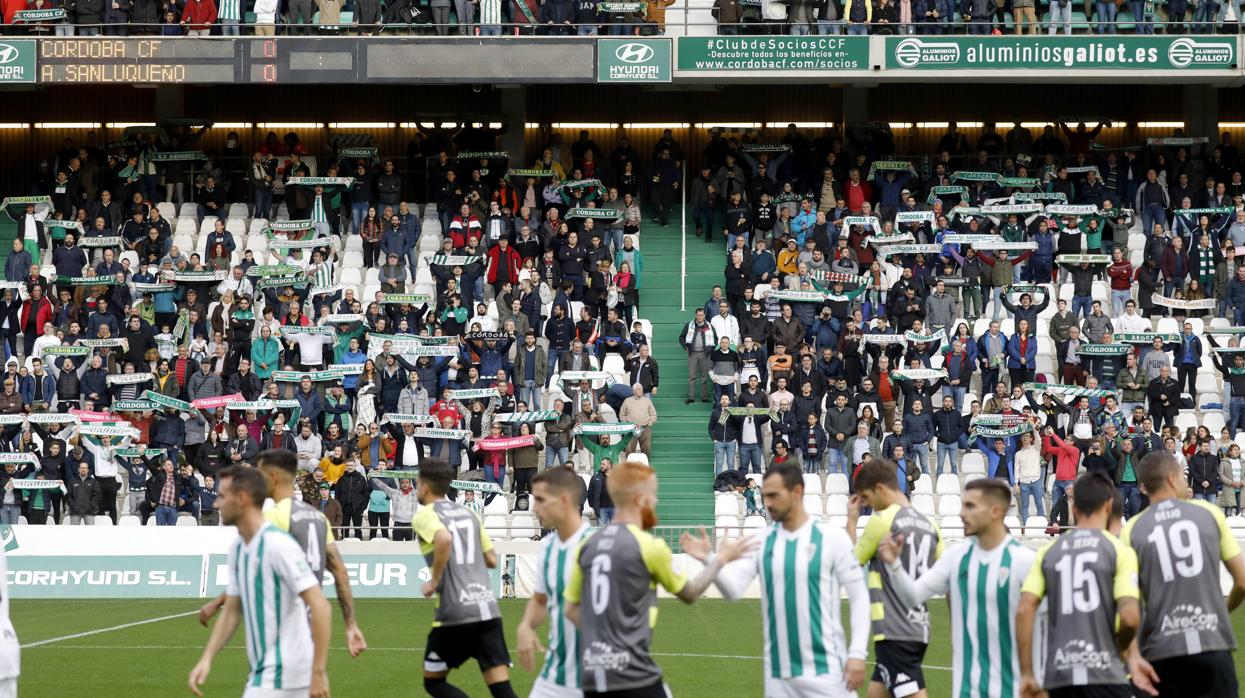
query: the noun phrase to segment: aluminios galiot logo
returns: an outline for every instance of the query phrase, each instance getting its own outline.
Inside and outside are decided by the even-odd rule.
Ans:
[[[1185,68],[1191,66],[1226,66],[1231,65],[1233,58],[1233,49],[1232,44],[1225,42],[1202,42],[1187,38],[1179,38],[1171,43],[1168,49],[1168,59],[1175,68]]]
[[[13,45],[5,43],[0,43],[0,65],[8,64],[16,60],[19,55],[19,50]]]
[[[957,43],[947,42],[927,41],[913,38],[904,40],[898,43],[894,51],[895,60],[902,68],[914,68],[921,64],[946,64],[955,63],[960,60],[960,47]]]
[[[647,44],[635,43],[627,43],[617,48],[615,52],[616,58],[625,63],[634,64],[644,63],[652,59],[654,55],[654,49]]]

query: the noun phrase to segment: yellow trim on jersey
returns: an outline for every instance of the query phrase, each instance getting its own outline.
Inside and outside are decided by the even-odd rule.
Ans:
[[[420,545],[421,554],[427,555],[432,553],[434,549],[433,541],[437,532],[446,529],[432,505],[421,506],[412,519],[411,526]]]
[[[582,584],[582,571],[579,559],[583,548],[588,539],[588,536],[584,536],[576,547],[573,556],[575,563],[572,567],[572,573],[566,587],[563,592],[563,601],[576,604],[580,603]]]
[[[1203,500],[1193,499],[1190,503],[1203,508],[1214,517],[1219,530],[1220,542],[1220,555],[1222,561],[1227,561],[1241,554],[1241,548],[1230,528],[1222,509]]]
[[[873,571],[867,573],[867,586],[871,589],[882,589],[882,578],[880,572],[871,572]]]
[[[895,518],[902,507],[896,502],[884,510],[874,512],[857,542],[854,553],[860,564],[865,565],[869,563],[876,554],[878,544],[882,538],[889,534]]]
[[[290,523],[293,498],[287,497],[262,512],[264,519],[283,531],[288,533],[290,529]],[[321,511],[321,519],[324,524],[326,532],[326,544],[335,542],[332,528],[327,519]]]
[[[1122,598],[1129,598],[1140,599],[1140,594],[1138,581],[1139,569],[1138,559],[1135,551],[1109,532],[1104,530],[1103,533],[1115,548],[1117,555],[1115,573],[1113,584],[1113,596],[1117,601]]]
[[[1057,539],[1046,544],[1040,548],[1030,568],[1027,576],[1022,586],[1022,593],[1032,594],[1039,599],[1044,598],[1046,591],[1046,579],[1041,567],[1045,556],[1048,552],[1058,541]]]
[[[634,525],[627,523],[627,527],[635,538],[639,546],[643,561],[653,581],[654,587],[659,584],[672,594],[677,594],[686,586],[687,578],[685,574],[675,572],[672,565],[672,552],[665,542]]]
[[[876,621],[883,620],[885,613],[885,604],[880,602],[870,604],[871,612],[871,620]]]

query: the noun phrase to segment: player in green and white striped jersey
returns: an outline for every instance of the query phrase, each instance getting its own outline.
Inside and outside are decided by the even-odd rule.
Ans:
[[[213,658],[229,641],[241,621],[245,621],[247,654],[251,671],[242,698],[327,698],[329,691],[326,664],[331,623],[329,606],[304,554],[292,537],[264,519],[261,508],[267,496],[267,484],[256,468],[230,467],[221,472],[218,503],[223,524],[236,526],[240,536],[228,555],[229,580],[226,603],[198,663],[190,673],[188,684],[196,696],[209,675]]]
[[[1011,538],[1003,521],[1011,502],[1011,491],[1003,480],[981,478],[970,482],[964,487],[961,516],[968,539],[947,550],[928,571],[915,578],[902,564],[901,555],[905,541],[902,536],[886,536],[878,545],[878,555],[886,565],[892,589],[910,608],[922,607],[931,596],[945,594],[951,607],[953,662],[953,689],[950,695],[956,698],[1017,698],[1020,687],[1020,672],[1014,621],[1022,586],[1037,554]]]
[[[531,698],[582,698],[579,670],[580,649],[578,628],[563,612],[563,593],[576,565],[578,548],[590,533],[591,528],[580,514],[580,503],[584,485],[571,468],[555,467],[544,470],[532,482],[533,509],[543,526],[555,529],[542,540],[535,588],[517,630],[517,646],[520,664],[527,672],[535,669],[535,654],[542,650],[535,628],[548,618],[549,624],[549,638],[543,666],[530,694]]]
[[[845,532],[810,518],[803,507],[803,473],[795,464],[777,464],[767,470],[762,487],[764,504],[775,522],[740,559],[725,566],[717,575],[717,586],[728,600],[740,599],[755,578],[760,577],[763,634],[764,694],[768,698],[847,698],[864,682],[870,623],[870,600],[863,569],[857,562]],[[847,645],[840,615],[842,590],[847,592],[851,616],[852,641]],[[707,551],[685,548],[685,552],[699,558],[707,558]]]

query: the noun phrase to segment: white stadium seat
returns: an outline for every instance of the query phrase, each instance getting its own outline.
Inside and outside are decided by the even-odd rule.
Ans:
[[[803,498],[804,507],[808,515],[814,517],[821,517],[823,514],[823,504],[821,496],[815,495],[805,494]]]
[[[911,502],[914,509],[925,516],[932,516],[935,510],[933,498],[930,494],[917,494],[912,497]]]
[[[946,494],[939,497],[938,504],[938,514],[941,516],[958,516],[961,508],[961,497],[957,495]]]
[[[826,476],[825,486],[824,490],[826,494],[847,494],[849,491],[849,484],[846,475],[839,473],[831,473]],[[808,488],[807,477],[805,484],[806,487],[805,492],[809,492]]]
[[[839,494],[840,495],[829,495],[826,499],[824,510],[826,515],[835,516],[844,516],[848,513],[849,501],[848,496]]]
[[[715,516],[737,516],[742,513],[741,500],[735,493],[723,492],[725,493],[718,493],[715,497]]]
[[[952,474],[945,473],[938,476],[935,492],[940,495],[953,494],[958,496],[961,492],[961,488],[959,480],[957,476]]]
[[[819,495],[823,493],[822,483],[820,475],[813,473],[804,473],[803,476],[804,491],[805,495],[815,494]]]

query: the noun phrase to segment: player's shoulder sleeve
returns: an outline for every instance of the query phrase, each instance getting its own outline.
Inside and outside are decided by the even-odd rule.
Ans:
[[[473,513],[473,517],[475,517],[479,530],[481,549],[482,552],[487,553],[494,549],[494,545],[483,523],[481,518]]]
[[[548,534],[541,539],[538,555],[536,574],[533,584],[533,594],[548,595],[548,590],[545,579],[548,562],[552,554],[552,543],[553,537],[557,535],[556,531]]]
[[[1121,529],[1120,538],[1124,545],[1135,549],[1133,542],[1133,534],[1138,525],[1149,513],[1149,508],[1138,513],[1127,520]]]
[[[1195,499],[1190,502],[1206,511],[1213,518],[1220,539],[1219,544],[1221,560],[1227,561],[1241,554],[1240,546],[1231,530],[1221,509],[1203,500]]]
[[[889,533],[900,507],[896,504],[882,511],[875,512],[870,518],[863,531],[859,537],[855,549],[856,560],[862,565],[869,563],[876,553],[878,544],[883,537]]]
[[[310,588],[319,586],[319,582],[307,561],[306,556],[293,538],[286,533],[278,531],[272,531],[265,534],[266,538],[264,542],[268,547],[272,567],[276,573],[295,594],[300,594]]]
[[[276,503],[269,507],[264,508],[262,512],[264,519],[281,530],[288,532],[290,529],[291,511],[292,503],[290,498],[286,498],[280,502]]]
[[[864,577],[864,572],[853,551],[850,539],[844,530],[824,524],[818,523],[823,535],[823,554],[830,554],[834,573],[840,584],[845,586]]]
[[[1137,556],[1134,550],[1109,533],[1104,531],[1104,534],[1114,547],[1116,552],[1116,563],[1113,581],[1113,597],[1118,600],[1125,597],[1140,598],[1140,592],[1138,582],[1139,565]]]
[[[240,592],[238,580],[238,568],[242,545],[241,537],[230,547],[227,557],[228,579],[225,593],[229,596],[240,596]]]
[[[945,540],[942,534],[940,526],[937,523],[932,517],[927,517],[929,520],[934,532],[936,543],[934,553],[934,559],[936,560],[941,559],[946,551]]]
[[[658,584],[671,593],[676,594],[682,590],[687,581],[686,575],[676,572],[673,567],[673,553],[664,541],[634,526],[628,526],[638,543],[645,566],[654,582]]]
[[[576,604],[580,603],[583,578],[580,558],[589,539],[586,536],[577,547],[573,554],[573,558],[574,562],[571,575],[563,594],[563,599],[567,602]]]
[[[1046,581],[1042,569],[1042,564],[1045,557],[1059,540],[1055,540],[1048,543],[1039,550],[1032,562],[1022,588],[1022,593],[1029,593],[1041,599],[1046,595]]]
[[[446,528],[436,512],[435,506],[422,506],[412,518],[412,528],[417,538],[423,543],[431,544],[437,532]]]
[[[336,540],[334,535],[332,526],[323,512],[320,512],[320,520],[325,532],[325,545],[334,543]]]

